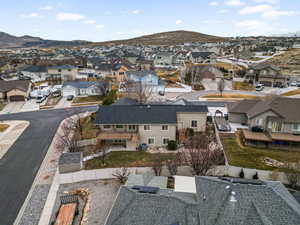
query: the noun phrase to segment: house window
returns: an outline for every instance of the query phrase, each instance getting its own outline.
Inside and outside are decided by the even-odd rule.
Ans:
[[[104,125],[103,128],[106,129],[110,129],[111,127],[111,125]]]
[[[169,141],[169,138],[163,138],[163,145],[167,145]]]
[[[298,124],[293,124],[293,131],[300,131],[300,123],[296,123]]]
[[[136,129],[136,125],[129,125],[128,128],[129,131],[135,131]]]
[[[125,127],[122,125],[116,125],[116,128],[119,129],[123,129]]]
[[[162,125],[162,130],[166,131],[167,129],[168,131],[168,125]]]
[[[196,120],[192,120],[191,123],[191,127],[193,128],[197,128],[198,126],[197,125],[197,121]]]
[[[151,125],[144,125],[144,130],[149,131],[151,129],[150,126]]]
[[[263,122],[263,120],[261,119],[256,119],[256,124],[257,126],[261,126]]]
[[[148,143],[149,145],[153,145],[155,143],[155,139],[151,137],[152,138],[148,138]]]

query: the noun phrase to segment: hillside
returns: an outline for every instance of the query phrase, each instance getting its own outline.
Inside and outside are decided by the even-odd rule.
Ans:
[[[37,37],[28,36],[28,35],[23,36],[19,37],[15,36],[2,32],[0,32],[0,48],[12,48],[33,47],[48,47],[69,46],[76,46],[84,44],[88,44],[90,42],[82,41],[63,41],[47,40]]]
[[[135,38],[123,40],[108,41],[106,42],[92,43],[92,45],[116,45],[120,44],[129,45],[173,45],[185,43],[200,42],[214,42],[226,40],[226,38],[209,35],[196,32],[186,31],[181,30],[179,31],[175,31],[158,33],[150,35],[147,35]]]
[[[281,70],[282,73],[288,75],[299,75],[300,73],[300,49],[291,49],[287,51],[280,55],[276,56],[268,61],[268,63],[278,66]]]

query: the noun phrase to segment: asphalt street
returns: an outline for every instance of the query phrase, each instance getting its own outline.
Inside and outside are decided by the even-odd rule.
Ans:
[[[54,136],[61,121],[66,118],[77,113],[89,111],[95,111],[98,107],[80,107],[74,108],[52,110],[20,113],[5,115],[0,115],[0,120],[26,120],[30,122],[29,126],[17,140],[0,161],[0,225],[9,225],[13,224],[24,201],[29,191],[42,162],[45,156]]]

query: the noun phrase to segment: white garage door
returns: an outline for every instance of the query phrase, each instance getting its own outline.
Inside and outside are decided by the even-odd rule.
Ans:
[[[73,88],[63,88],[62,93],[64,97],[66,97],[70,95],[72,95],[76,97],[77,95],[76,94],[76,90]]]

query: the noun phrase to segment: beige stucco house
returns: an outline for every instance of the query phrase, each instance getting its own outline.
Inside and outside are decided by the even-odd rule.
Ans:
[[[61,83],[64,81],[71,81],[76,79],[78,74],[78,68],[74,66],[68,65],[65,65],[61,66],[57,66],[49,67],[48,70],[48,75],[47,79],[49,82],[56,83]]]
[[[1,81],[0,79],[0,101],[5,101],[9,102],[18,101],[26,101],[30,94],[31,88],[31,82],[26,80],[19,80],[5,81]]]
[[[95,121],[96,126],[100,128],[100,132],[98,139],[105,141],[109,145],[128,150],[136,150],[136,147],[140,144],[146,144],[152,147],[166,146],[170,140],[176,140],[178,131],[189,128],[194,129],[195,132],[203,132],[206,128],[207,111],[208,113],[207,106],[191,106],[169,105],[114,105],[110,106],[103,106],[99,108]]]
[[[300,145],[300,116],[299,112],[300,106],[300,99],[278,97],[262,100],[244,100],[240,102],[233,103],[228,105],[229,121],[232,123],[238,123],[249,126],[249,130],[244,130],[244,138],[248,144],[261,145],[272,147],[277,147],[281,148],[290,147],[299,149]]]

